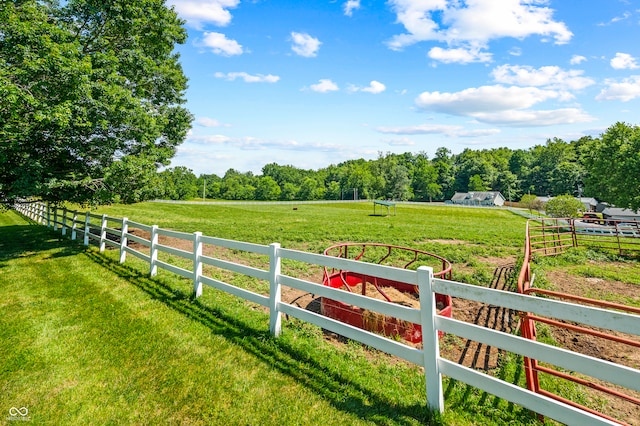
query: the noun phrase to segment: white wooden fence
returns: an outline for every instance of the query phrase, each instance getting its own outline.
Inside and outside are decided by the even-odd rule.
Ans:
[[[442,375],[450,377],[566,424],[617,424],[603,418],[440,357],[438,330],[528,357],[640,392],[640,370],[635,369],[461,321],[436,315],[434,292],[488,304],[639,336],[640,332],[640,316],[524,295],[435,278],[431,267],[421,267],[413,271],[283,248],[277,243],[262,245],[210,237],[197,232],[191,234],[162,229],[121,218],[116,218],[49,207],[41,203],[22,203],[15,206],[16,210],[35,221],[70,235],[72,240],[81,234],[85,245],[95,241],[102,252],[108,244],[120,250],[120,262],[125,263],[127,253],[148,262],[152,277],[161,268],[192,280],[195,296],[201,295],[205,284],[269,308],[271,334],[280,335],[282,313],[295,317],[424,367],[428,407],[442,412],[444,408]],[[319,296],[329,298],[413,323],[421,324],[423,336],[422,349],[363,330],[282,301],[281,290],[283,285]],[[420,309],[415,309],[332,288],[282,273],[282,260],[289,260],[359,273],[419,286]],[[259,294],[204,275],[202,265],[209,265],[269,282],[269,295]],[[255,268],[203,255],[203,244],[269,256],[269,269]],[[161,235],[188,241],[194,247],[188,251],[160,244],[158,239]],[[192,266],[188,269],[158,259],[159,251],[184,259]],[[128,241],[134,241],[149,249],[149,255],[128,246]],[[149,232],[149,240],[129,232],[130,227]]]

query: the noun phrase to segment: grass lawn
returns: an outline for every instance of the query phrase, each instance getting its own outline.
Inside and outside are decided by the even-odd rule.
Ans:
[[[526,219],[507,210],[423,204],[399,204],[396,216],[373,216],[373,204],[368,202],[352,203],[302,204],[259,204],[211,205],[156,203],[104,206],[96,212],[114,217],[127,217],[132,220],[149,225],[156,224],[161,227],[186,232],[200,231],[206,235],[261,244],[280,243],[283,247],[319,253],[332,245],[345,242],[375,242],[404,246],[427,251],[444,257],[455,264],[453,279],[469,283],[486,284],[490,282],[495,264],[485,260],[493,259],[499,262],[512,262],[522,254]]]
[[[120,265],[114,252],[102,254],[62,238],[44,227],[31,225],[12,212],[0,213],[0,390],[2,394],[0,412],[8,413],[11,407],[28,407],[30,419],[39,424],[348,424],[537,424],[534,414],[452,379],[445,382],[446,413],[435,417],[426,408],[424,377],[420,369],[352,342],[341,345],[327,344],[320,329],[298,321],[286,321],[282,337],[275,339],[268,334],[268,315],[226,294],[207,288],[203,297],[195,301],[190,298],[190,284],[165,272],[152,279],[147,277],[148,268],[136,260]],[[208,235],[260,243],[280,242],[283,246],[321,252],[326,246],[343,241],[377,241],[422,248],[441,255],[454,254],[474,266],[485,256],[515,256],[521,249],[525,220],[501,210],[398,207],[398,216],[372,216],[371,206],[358,203],[313,206],[301,204],[296,211],[289,206],[182,206],[147,203],[134,206],[111,206],[99,210],[110,215],[189,232],[198,230]],[[516,360],[505,360],[499,375],[509,381],[522,383],[522,373]]]

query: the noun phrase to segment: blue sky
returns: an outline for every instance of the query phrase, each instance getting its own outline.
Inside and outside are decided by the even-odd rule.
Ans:
[[[170,166],[185,166],[197,173],[223,174],[229,169],[260,174],[264,164],[275,163],[314,170],[352,159],[376,159],[379,153],[426,152],[431,159],[439,146],[458,153],[466,148],[477,149],[505,147],[525,149],[554,137],[570,141],[585,135],[598,136],[617,121],[640,125],[640,1],[622,0],[308,0],[304,1],[166,0],[186,22],[189,38],[178,50],[189,85],[186,105],[195,118],[191,131]]]

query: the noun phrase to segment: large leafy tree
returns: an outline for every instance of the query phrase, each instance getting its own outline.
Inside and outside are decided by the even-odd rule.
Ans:
[[[475,151],[467,148],[461,153],[455,156],[455,180],[454,187],[456,191],[482,191],[490,188],[493,178],[496,173],[496,169],[491,162],[490,154],[487,150],[479,151]]]
[[[598,139],[591,142],[585,160],[589,172],[586,178],[586,189],[596,197],[622,208],[629,208],[636,211],[640,210],[640,127],[618,122],[612,126]]]
[[[197,178],[191,169],[183,166],[178,166],[164,170],[159,175],[163,183],[162,185],[164,192],[162,195],[163,198],[175,200],[187,200],[198,196]]]
[[[255,197],[258,200],[278,200],[281,193],[281,189],[276,181],[270,176],[264,176],[258,179],[256,188]]]
[[[580,200],[570,195],[562,195],[555,197],[548,201],[545,206],[545,212],[553,217],[574,218],[579,216],[580,212],[584,207]]]
[[[450,198],[454,193],[455,171],[451,151],[446,148],[442,147],[437,149],[433,160],[433,164],[436,169],[437,175],[437,183],[442,193],[442,197],[446,199]]]
[[[430,162],[425,154],[421,153],[416,157],[415,162],[412,182],[414,195],[414,199],[431,201],[435,198],[439,197],[442,193],[442,187],[437,182],[438,176],[438,172],[435,166]]]
[[[555,138],[547,140],[545,145],[534,146],[530,151],[531,155],[530,173],[528,175],[528,188],[539,195],[556,195],[576,192],[577,186],[581,181],[584,171],[577,161],[576,146],[567,143],[561,139]]]
[[[60,4],[56,1],[14,0],[1,2],[0,10],[0,117],[0,203],[9,203],[21,196],[51,201],[102,202],[127,198],[133,190],[140,195],[129,201],[137,201],[146,194],[136,189],[149,183],[157,167],[167,164],[185,137],[191,121],[191,114],[182,106],[187,82],[173,48],[186,40],[186,33],[175,12],[166,7],[163,0],[70,0]]]

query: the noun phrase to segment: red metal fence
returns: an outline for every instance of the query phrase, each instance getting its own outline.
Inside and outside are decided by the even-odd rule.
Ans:
[[[534,295],[635,314],[640,314],[640,308],[633,307],[534,287],[534,276],[531,270],[531,262],[534,256],[550,256],[564,253],[568,248],[582,246],[613,251],[621,255],[637,256],[640,252],[640,232],[637,222],[608,221],[603,224],[571,219],[544,219],[527,221],[524,257],[518,280],[518,293]],[[541,365],[535,358],[524,357],[524,362],[527,385],[530,390],[616,422],[618,420],[546,390],[540,386],[539,373],[548,374],[577,383],[640,406],[640,398],[607,385],[563,371]],[[537,339],[536,323],[544,323],[553,327],[562,328],[578,333],[612,341],[640,349],[640,342],[625,336],[615,335],[595,329],[559,321],[550,318],[521,312],[521,332],[523,337],[533,340]]]
[[[529,241],[531,255],[540,255],[544,256],[564,253],[567,248],[580,246],[612,251],[618,254],[636,256],[640,255],[640,222],[634,222],[614,220],[588,220],[557,218],[542,218],[528,221],[527,234]]]

